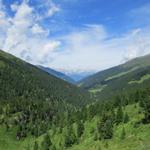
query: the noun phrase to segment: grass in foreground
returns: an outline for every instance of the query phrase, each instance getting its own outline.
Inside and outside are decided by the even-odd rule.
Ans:
[[[114,127],[114,135],[113,139],[109,140],[101,141],[94,141],[93,132],[93,131],[96,126],[98,119],[98,117],[96,117],[91,120],[86,122],[85,125],[85,131],[83,135],[80,140],[78,145],[74,145],[71,147],[67,149],[70,150],[120,150],[149,150],[150,148],[150,124],[145,125],[141,124],[135,124],[139,121],[140,121],[143,116],[140,112],[139,114],[139,109],[138,105],[133,104],[135,105],[130,105],[124,108],[127,113],[129,114],[130,120],[127,124],[121,124],[118,126]],[[30,136],[26,138],[19,141],[17,141],[14,132],[15,134],[15,128],[11,131],[6,131],[5,127],[4,126],[0,126],[0,150],[32,150],[33,148],[34,141],[37,140],[40,146],[44,136],[40,136],[40,137],[36,139]],[[52,136],[52,131],[49,131],[50,135],[51,135],[52,141],[56,146],[57,150],[61,150],[59,146],[60,142],[64,141],[62,134],[56,132],[56,134]],[[121,134],[123,127],[125,131],[125,135],[123,139],[121,138]]]

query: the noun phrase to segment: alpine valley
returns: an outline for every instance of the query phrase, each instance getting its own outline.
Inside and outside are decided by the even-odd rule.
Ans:
[[[82,80],[75,85],[73,80],[69,77],[61,73],[51,69],[32,65],[12,55],[0,50],[0,150],[88,150],[150,150],[150,66],[150,55],[148,55],[131,60],[123,64],[97,73]]]

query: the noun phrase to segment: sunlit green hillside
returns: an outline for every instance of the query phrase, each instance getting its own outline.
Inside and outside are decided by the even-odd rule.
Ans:
[[[91,92],[99,99],[108,99],[111,97],[116,95],[117,94],[133,92],[138,89],[141,89],[149,87],[150,83],[150,55],[145,55],[147,56],[140,57],[132,60],[124,64],[105,70],[97,73],[87,78],[82,80],[79,84],[79,86],[90,91]]]

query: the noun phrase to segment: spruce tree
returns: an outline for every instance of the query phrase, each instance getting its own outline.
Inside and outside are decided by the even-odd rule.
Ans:
[[[79,120],[77,124],[77,134],[78,138],[80,138],[84,132],[84,126],[83,122]]]
[[[105,139],[111,139],[113,136],[113,123],[112,116],[104,113],[102,116],[101,120],[100,121],[97,126],[98,131],[99,135],[99,138],[100,140]]]
[[[126,123],[129,121],[129,117],[127,113],[125,113],[124,117],[123,122]]]
[[[44,139],[42,143],[43,150],[50,150],[50,146],[52,145],[52,142],[51,142],[49,134],[47,133],[44,137]]]
[[[124,116],[123,111],[121,106],[119,106],[117,110],[116,117],[116,123],[117,125],[122,122],[123,122],[123,118]]]
[[[38,150],[38,145],[37,141],[35,141],[33,150]]]
[[[52,145],[50,150],[56,150],[56,149],[55,145]]]
[[[69,147],[73,145],[73,144],[77,142],[77,139],[73,129],[72,125],[71,125],[67,127],[67,131],[65,137],[65,144],[64,142],[65,146],[65,147]]]
[[[124,127],[121,132],[120,139],[123,140],[125,139],[126,133]]]
[[[97,129],[94,134],[94,141],[97,141],[99,139],[99,135],[97,131]]]
[[[150,97],[145,97],[147,98],[143,98],[140,102],[140,104],[139,102],[140,106],[142,109],[144,113],[144,117],[145,116],[143,120],[143,123],[150,123]]]

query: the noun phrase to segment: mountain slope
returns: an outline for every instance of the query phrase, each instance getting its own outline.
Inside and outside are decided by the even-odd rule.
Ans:
[[[71,78],[63,73],[57,71],[47,67],[39,66],[38,67],[44,71],[48,72],[48,73],[61,79],[70,83],[75,84],[75,81]]]
[[[134,91],[137,89],[149,87],[150,83],[150,55],[145,56],[141,57],[132,60],[126,63],[109,69],[99,72],[94,75],[87,78],[83,80],[79,83],[79,86],[85,89],[87,89],[99,98],[109,98],[109,97],[114,95],[119,94],[122,92],[126,93],[129,92]]]
[[[83,90],[80,89],[75,86],[68,83],[58,78],[43,71],[38,68],[19,59],[11,55],[0,50],[0,99],[6,100],[9,99],[13,99],[19,97],[23,97],[27,99],[43,100],[62,101],[67,102],[71,104],[78,105],[83,105],[87,103],[89,99],[89,94]]]

